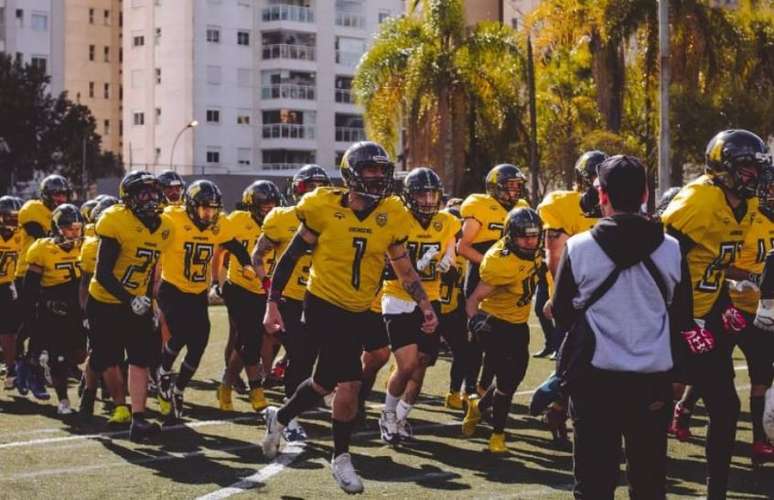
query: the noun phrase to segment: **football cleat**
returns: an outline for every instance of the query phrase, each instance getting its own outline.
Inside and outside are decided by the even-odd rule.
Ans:
[[[498,454],[507,453],[508,451],[505,440],[505,433],[493,433],[490,437],[489,443],[488,447],[490,452]]]
[[[475,432],[477,424],[481,421],[481,414],[478,406],[479,402],[479,398],[470,398],[468,402],[467,410],[462,423],[462,432],[464,436],[471,437]]]
[[[236,376],[234,382],[232,386],[235,391],[240,395],[244,395],[248,394],[249,390],[248,386],[242,378],[241,376]]]
[[[668,433],[674,435],[678,441],[683,442],[688,441],[692,436],[690,429],[690,421],[691,413],[678,402],[675,406],[671,423],[668,429]]]
[[[229,412],[234,410],[232,399],[232,389],[222,384],[221,383],[217,389],[216,395],[219,405],[219,409],[222,411],[229,411]]]
[[[43,376],[45,381],[48,385],[53,385],[53,383],[49,361],[49,356],[48,351],[44,350],[39,354],[39,366],[42,371]]]
[[[264,412],[264,416],[266,427],[266,433],[261,443],[262,450],[265,457],[271,460],[279,453],[282,436],[282,426],[277,419],[277,408],[269,405]]]
[[[753,465],[760,465],[767,462],[774,462],[774,447],[766,441],[759,441],[752,444],[752,461]]]
[[[130,412],[128,406],[124,405],[117,405],[114,410],[111,416],[108,420],[108,425],[121,425],[128,424],[132,421],[132,417]]]
[[[463,409],[463,400],[458,391],[451,391],[445,396],[444,407],[452,409],[459,410]]]
[[[159,368],[158,381],[159,381],[157,398],[159,405],[159,410],[162,415],[165,416],[169,415],[172,411],[172,387],[171,373],[162,373]]]
[[[362,481],[353,467],[351,460],[351,455],[348,453],[344,453],[332,459],[331,463],[332,473],[338,485],[347,493],[352,494],[361,493],[364,489]]]
[[[296,418],[294,418],[289,422],[288,426],[283,429],[282,434],[285,441],[290,442],[302,442],[307,441],[308,437],[304,429],[298,422]]]
[[[383,411],[379,421],[380,432],[382,440],[389,444],[394,445],[398,443],[400,438],[398,431],[398,425],[396,413],[393,411]]]
[[[29,364],[25,360],[21,359],[16,362],[16,371],[17,375],[15,381],[15,386],[20,395],[25,396],[29,393],[29,381],[31,372]]]
[[[68,399],[64,399],[59,402],[57,409],[57,415],[70,415],[76,411],[72,408]]]
[[[398,434],[401,441],[414,441],[414,436],[413,429],[411,425],[407,419],[402,419],[397,421]]]
[[[250,401],[252,406],[255,411],[261,411],[265,409],[269,406],[264,394],[263,388],[258,387],[251,390],[250,393]]]
[[[181,419],[183,415],[184,397],[183,392],[176,389],[173,390],[172,401],[172,407],[175,419]]]
[[[131,420],[130,431],[130,435],[129,437],[132,442],[139,443],[144,441],[161,432],[161,427],[156,423],[149,422],[143,419],[136,418]]]
[[[42,374],[33,369],[31,372],[31,375],[29,383],[29,388],[35,398],[39,400],[46,401],[50,399],[50,395],[47,390],[44,379]]]

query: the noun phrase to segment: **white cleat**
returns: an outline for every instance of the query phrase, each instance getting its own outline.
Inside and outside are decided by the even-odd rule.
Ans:
[[[354,494],[363,492],[364,488],[362,481],[352,465],[351,456],[349,453],[344,453],[332,459],[331,463],[332,473],[338,485],[347,493]]]
[[[379,421],[380,432],[382,440],[389,444],[394,445],[399,442],[399,433],[397,417],[395,411],[383,411]]]
[[[261,443],[264,456],[269,459],[273,459],[279,453],[282,435],[283,426],[277,421],[277,408],[273,406],[268,406],[264,412],[264,416],[266,425],[266,433]]]
[[[68,399],[64,399],[59,402],[57,409],[57,415],[69,415],[74,413],[75,411],[71,406]]]
[[[413,429],[410,423],[406,419],[402,419],[397,421],[398,434],[401,440],[409,441],[413,441],[414,439]]]

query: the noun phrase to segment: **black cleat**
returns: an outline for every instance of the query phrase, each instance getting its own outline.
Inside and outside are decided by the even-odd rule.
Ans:
[[[140,443],[151,438],[155,435],[161,432],[161,427],[156,423],[149,422],[143,419],[134,418],[132,421],[130,428],[130,440],[136,443]]]

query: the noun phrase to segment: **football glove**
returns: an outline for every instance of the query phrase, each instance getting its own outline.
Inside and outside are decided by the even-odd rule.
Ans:
[[[131,302],[131,306],[133,313],[139,316],[142,316],[146,314],[150,308],[151,304],[151,299],[145,296],[138,296],[133,298]]]
[[[759,302],[754,321],[754,325],[762,330],[769,332],[774,332],[774,299],[761,299]]]
[[[18,298],[18,292],[14,282],[12,280],[9,285],[9,290],[11,294],[11,300],[15,302]]]
[[[715,348],[715,339],[712,333],[704,328],[705,324],[704,320],[698,319],[694,319],[694,329],[680,332],[687,344],[690,350],[694,354],[702,354],[710,352]]]
[[[218,298],[222,297],[222,291],[221,287],[219,283],[216,282],[211,285],[208,296],[210,302],[215,302]]]
[[[759,288],[755,281],[747,280],[735,281],[729,281],[731,290],[740,293],[755,292],[759,292]]]
[[[491,326],[489,323],[490,315],[482,312],[478,312],[469,319],[467,324],[469,332],[474,339],[481,339],[481,337],[491,332]]]
[[[420,259],[418,259],[416,263],[416,267],[417,271],[423,271],[429,265],[432,260],[439,252],[436,247],[432,247],[427,249]]]
[[[439,271],[442,273],[446,273],[450,268],[454,266],[456,260],[452,258],[450,254],[447,253],[439,262],[437,266]]]
[[[767,436],[770,441],[774,442],[774,387],[768,389],[765,395],[765,404],[763,418],[763,426]]]
[[[724,329],[726,333],[735,334],[741,332],[747,328],[748,324],[746,319],[740,310],[733,306],[730,306],[723,312],[721,317]]]

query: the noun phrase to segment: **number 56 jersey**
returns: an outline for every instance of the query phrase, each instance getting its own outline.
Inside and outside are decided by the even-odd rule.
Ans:
[[[693,318],[703,318],[708,314],[717,300],[724,282],[726,269],[732,265],[736,259],[757,212],[757,199],[748,199],[746,212],[737,219],[727,201],[721,188],[715,185],[711,177],[704,175],[684,187],[670,203],[661,218],[666,227],[677,232],[677,237],[681,244],[687,238],[693,245],[687,253],[687,257],[693,292]]]
[[[312,252],[312,264],[308,286],[310,293],[343,309],[353,312],[368,311],[380,285],[384,263],[384,254],[391,245],[406,242],[409,224],[408,215],[401,201],[395,197],[386,198],[370,211],[359,216],[345,204],[347,190],[321,187],[303,197],[296,207],[296,213],[307,229],[318,235],[318,241]]]
[[[173,238],[174,231],[173,224],[167,215],[161,214],[161,225],[152,234],[131,211],[122,204],[117,204],[107,209],[100,218],[95,229],[98,236],[115,239],[121,247],[118,257],[114,266],[113,273],[129,294],[136,296],[146,295],[150,275],[162,252],[166,250]],[[106,303],[121,303],[118,299],[108,292],[97,280],[95,272],[89,285],[89,294],[97,300]]]

